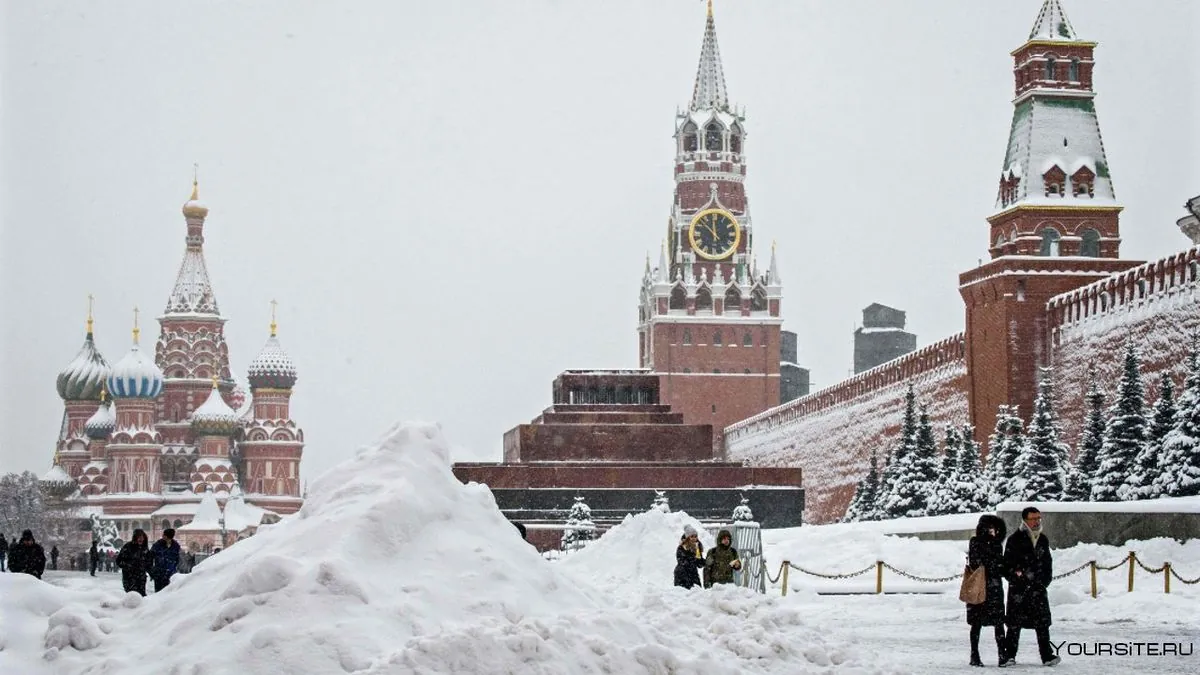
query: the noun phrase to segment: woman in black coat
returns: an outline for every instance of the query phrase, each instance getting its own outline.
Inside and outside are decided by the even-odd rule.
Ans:
[[[703,546],[698,539],[698,534],[692,526],[688,525],[685,529],[683,538],[676,550],[676,566],[674,570],[674,585],[689,589],[700,584],[699,569],[705,566],[705,561],[703,553]]]
[[[151,566],[152,558],[147,545],[148,537],[142,529],[136,529],[130,541],[124,545],[117,556],[116,563],[122,571],[123,588],[126,593],[133,591],[145,597],[146,589],[147,573]]]
[[[1004,521],[996,515],[984,514],[978,521],[975,536],[970,539],[968,550],[968,565],[973,569],[983,565],[986,578],[986,594],[983,604],[967,605],[967,621],[970,626],[970,665],[983,666],[978,649],[982,626],[993,626],[997,646],[999,663],[1005,663],[1005,634],[1004,630],[1005,610],[1002,580],[1004,576],[1002,546],[1006,532]]]

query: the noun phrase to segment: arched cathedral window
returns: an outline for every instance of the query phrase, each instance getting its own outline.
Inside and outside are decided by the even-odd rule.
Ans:
[[[689,121],[683,128],[682,133],[682,150],[685,152],[696,152],[698,149],[698,134],[696,126]]]
[[[719,151],[723,150],[723,130],[720,124],[716,122],[711,122],[706,126],[705,133],[705,149],[709,151]]]
[[[1041,238],[1041,245],[1039,253],[1040,256],[1049,256],[1051,257],[1060,255],[1059,251],[1060,235],[1057,230],[1047,227],[1042,230],[1039,234]]]
[[[1080,255],[1087,257],[1100,257],[1100,234],[1096,229],[1088,228],[1083,231],[1081,237]]]

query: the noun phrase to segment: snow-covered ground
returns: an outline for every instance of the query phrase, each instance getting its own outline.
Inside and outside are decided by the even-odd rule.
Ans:
[[[742,588],[685,591],[671,586],[675,549],[684,524],[699,525],[684,513],[639,513],[580,552],[553,563],[542,559],[501,515],[486,487],[458,483],[450,472],[447,445],[437,425],[403,424],[314,482],[302,511],[211,558],[158,594],[123,596],[117,576],[49,572],[44,583],[22,575],[0,574],[0,673],[49,674],[262,675],[336,673],[655,673],[960,672],[965,669],[967,626],[952,583],[933,585],[908,582],[915,590],[951,590],[933,595],[818,595],[816,591],[874,590],[874,571],[851,580],[819,581],[793,571],[786,598],[776,584],[765,597]],[[1139,573],[1135,593],[1124,592],[1124,571],[1101,573],[1099,599],[1088,598],[1086,572],[1052,586],[1055,641],[1200,641],[1200,587],[1174,584],[1170,596],[1162,594],[1161,578]],[[947,576],[961,572],[965,542],[924,542],[890,535],[868,526],[838,525],[765,532],[766,555],[772,574],[784,557],[813,572],[842,572],[872,566],[877,558],[921,576]],[[1197,672],[1200,657],[1067,657],[1061,667],[1077,672]],[[1130,544],[1152,567],[1169,559],[1184,576],[1200,576],[1200,544],[1159,540]],[[1093,558],[1107,564],[1125,556],[1125,549],[1083,546],[1055,553],[1060,572]],[[1026,636],[1019,662],[1034,663],[1033,635]],[[889,571],[884,589],[903,590],[901,579]],[[985,639],[984,655],[995,653]]]

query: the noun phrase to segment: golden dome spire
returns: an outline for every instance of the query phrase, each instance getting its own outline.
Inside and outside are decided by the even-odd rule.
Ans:
[[[712,0],[708,0],[707,3],[707,16],[712,18],[713,14],[713,4]]]
[[[216,373],[212,377],[213,390],[214,389],[215,390],[219,389],[219,377]]]
[[[276,337],[277,329],[276,315],[277,301],[273,299],[270,302],[272,308],[271,311],[270,337]]]
[[[138,322],[139,309],[136,305],[133,310],[134,316],[134,320],[132,332],[133,340],[134,344],[138,344],[140,335],[140,330]]]
[[[89,307],[86,325],[86,331],[89,336],[93,334],[93,326],[94,322],[93,315],[93,310],[94,296],[89,293],[88,298]]]
[[[194,218],[202,218],[206,217],[208,210],[206,206],[199,202],[198,185],[198,165],[194,165],[193,188],[188,201],[183,205],[182,210],[185,217]]]

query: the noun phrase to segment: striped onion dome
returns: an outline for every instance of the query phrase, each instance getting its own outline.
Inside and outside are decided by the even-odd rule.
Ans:
[[[114,365],[107,381],[109,395],[116,399],[127,398],[155,398],[161,393],[163,386],[163,373],[154,362],[152,358],[141,352],[135,339],[130,351]]]
[[[105,380],[110,372],[110,367],[95,345],[92,332],[89,331],[82,346],[77,354],[67,366],[58,374],[56,383],[59,396],[67,401],[99,400]]]
[[[215,381],[214,385],[207,400],[191,414],[191,429],[199,434],[206,434],[225,435],[232,434],[240,425],[240,419],[233,409],[228,406],[223,399]]]

